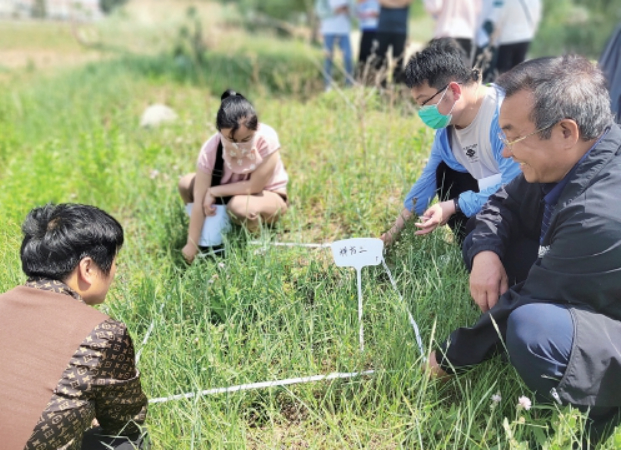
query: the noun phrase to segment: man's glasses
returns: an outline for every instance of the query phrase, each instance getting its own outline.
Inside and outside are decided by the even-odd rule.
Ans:
[[[536,130],[526,135],[520,137],[511,141],[508,141],[503,131],[501,131],[497,134],[499,139],[505,147],[511,148],[515,144],[533,135],[552,127],[556,124],[554,123],[550,125]]]
[[[415,104],[415,108],[416,110],[420,110],[423,107],[429,102],[436,96],[448,88],[449,84],[446,85],[437,91],[430,97],[426,100],[420,105],[416,103]]]

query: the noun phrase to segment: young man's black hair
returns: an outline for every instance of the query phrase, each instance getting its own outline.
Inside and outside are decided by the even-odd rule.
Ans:
[[[24,237],[20,252],[23,272],[30,278],[46,278],[62,281],[75,269],[83,258],[90,257],[105,275],[109,274],[116,254],[123,244],[124,238],[123,229],[117,220],[97,207],[88,205],[68,204],[50,204],[32,209],[21,226]]]
[[[456,41],[452,38],[439,38],[431,41],[429,45],[421,51],[412,56],[408,62],[405,72],[406,85],[411,89],[420,86],[426,82],[433,88],[439,89],[445,86],[452,81],[468,84],[479,80],[479,71],[472,69],[466,64],[464,51]]]

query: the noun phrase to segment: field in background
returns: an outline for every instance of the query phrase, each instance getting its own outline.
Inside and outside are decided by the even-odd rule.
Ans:
[[[479,315],[468,294],[468,281],[457,249],[444,229],[424,238],[405,237],[386,257],[407,304],[403,306],[381,267],[363,269],[366,351],[358,351],[357,295],[354,272],[334,267],[326,250],[262,248],[248,244],[249,236],[237,229],[230,235],[226,260],[203,260],[188,269],[178,255],[185,240],[186,219],[175,189],[178,177],[193,170],[199,147],[212,134],[221,91],[232,86],[252,99],[262,120],[278,130],[285,164],[290,176],[291,211],[275,229],[266,231],[258,238],[300,242],[320,242],[358,236],[379,236],[401,208],[401,199],[425,163],[432,136],[398,95],[359,88],[323,94],[319,71],[321,53],[302,42],[246,33],[234,26],[235,10],[209,4],[198,4],[197,16],[189,16],[182,2],[130,2],[127,8],[105,21],[75,29],[61,24],[29,22],[0,27],[0,56],[10,51],[23,56],[45,51],[62,59],[46,65],[35,57],[25,64],[8,65],[0,58],[0,259],[0,288],[3,292],[24,281],[19,262],[20,223],[31,207],[51,201],[92,203],[113,213],[125,226],[127,243],[120,255],[118,275],[104,310],[127,324],[142,355],[139,366],[146,392],[152,398],[216,387],[341,371],[377,370],[371,377],[220,395],[150,406],[148,422],[155,449],[247,448],[376,449],[520,449],[539,444],[548,449],[567,449],[580,437],[582,414],[569,409],[557,410],[538,404],[528,412],[515,409],[519,395],[532,396],[501,356],[444,385],[428,382],[418,370],[421,362],[405,308],[418,320],[426,345],[457,327],[471,323]],[[153,102],[164,102],[177,111],[180,120],[168,126],[148,131],[137,127],[142,110]],[[206,50],[201,55],[190,37],[196,25],[192,17],[200,17]],[[601,449],[620,448],[620,429]],[[152,322],[155,328],[145,346],[140,345]],[[496,392],[504,398],[497,406],[490,399]]]

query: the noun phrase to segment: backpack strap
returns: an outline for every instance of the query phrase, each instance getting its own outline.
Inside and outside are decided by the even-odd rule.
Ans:
[[[214,166],[212,173],[211,183],[211,187],[220,186],[222,177],[224,174],[223,146],[222,141],[219,140],[216,155]]]
[[[222,178],[224,174],[223,144],[221,140],[219,140],[216,155],[214,166],[212,173],[211,183],[211,187],[220,186]],[[231,198],[230,196],[226,197],[216,197],[216,204],[222,205],[226,205]]]

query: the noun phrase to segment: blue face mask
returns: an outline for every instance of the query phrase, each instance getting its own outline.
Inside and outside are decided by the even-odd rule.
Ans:
[[[439,100],[437,104],[431,105],[425,105],[418,111],[418,115],[425,124],[433,129],[438,129],[442,128],[447,127],[450,123],[452,116],[451,112],[452,112],[455,105],[455,102],[449,113],[446,115],[441,114],[438,109],[438,105],[442,100],[448,88],[447,87],[445,91]]]

